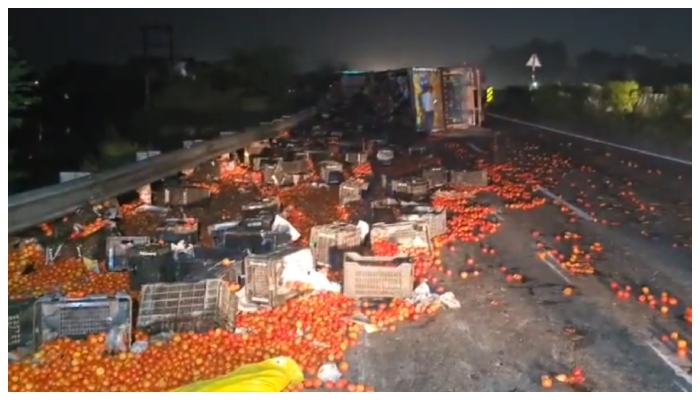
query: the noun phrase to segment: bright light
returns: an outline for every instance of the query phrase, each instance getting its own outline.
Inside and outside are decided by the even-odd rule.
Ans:
[[[537,81],[533,81],[531,84],[531,88],[533,89],[537,89],[538,87],[538,83]]]

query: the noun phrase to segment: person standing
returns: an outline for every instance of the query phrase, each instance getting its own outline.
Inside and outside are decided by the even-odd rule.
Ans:
[[[432,133],[434,121],[434,106],[436,102],[433,93],[433,89],[431,85],[427,85],[420,98],[420,102],[423,113],[423,130],[426,135],[430,135]]]

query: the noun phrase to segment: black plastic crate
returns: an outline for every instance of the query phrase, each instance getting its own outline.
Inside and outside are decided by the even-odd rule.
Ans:
[[[271,197],[267,198],[264,198],[259,201],[249,203],[243,206],[242,207],[242,213],[244,218],[254,218],[261,214],[277,214],[280,210],[280,200],[276,197]]]
[[[107,269],[110,271],[127,271],[130,269],[129,264],[129,259],[127,253],[129,249],[135,246],[143,245],[151,243],[153,239],[151,237],[143,236],[114,236],[106,238],[106,259]]]
[[[177,280],[177,270],[175,258],[169,244],[149,244],[131,247],[127,252],[131,278],[131,289],[139,289],[146,284],[165,282],[173,282]]]
[[[224,233],[224,247],[229,250],[237,254],[266,254],[286,245],[291,241],[290,235],[286,233],[260,231],[256,232],[239,229],[237,230],[231,230]]]
[[[197,260],[196,264],[193,260],[193,265],[188,275],[182,280],[186,282],[195,282],[210,279],[221,279],[228,283],[241,283],[241,278],[243,275],[243,261],[227,259],[226,261],[215,262],[207,260]]]
[[[267,213],[260,213],[255,217],[245,218],[241,220],[238,224],[239,228],[244,230],[259,231],[267,231],[271,230],[276,215]]]
[[[225,244],[225,236],[226,232],[232,231],[239,230],[238,225],[240,221],[227,221],[208,226],[207,230],[209,235],[212,239],[214,248],[224,248]]]
[[[199,241],[200,232],[199,231],[199,221],[194,218],[169,218],[171,219],[166,219],[161,227],[157,228],[157,239],[166,243],[177,243],[181,242],[192,244],[197,244]]]

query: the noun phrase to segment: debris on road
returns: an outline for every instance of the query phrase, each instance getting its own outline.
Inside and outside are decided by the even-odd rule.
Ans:
[[[296,132],[265,147],[273,156],[249,155],[250,162],[218,161],[216,179],[199,182],[203,201],[167,201],[169,208],[136,203],[120,205],[119,234],[100,228],[87,228],[60,238],[61,223],[43,224],[36,240],[15,241],[8,264],[10,298],[18,307],[10,316],[11,345],[8,377],[10,391],[165,391],[227,374],[243,365],[285,355],[294,360],[304,372],[304,382],[286,387],[286,391],[317,390],[371,391],[392,389],[370,375],[360,376],[347,355],[367,337],[399,335],[418,324],[415,335],[443,314],[467,313],[475,305],[464,298],[490,284],[488,295],[478,299],[496,319],[515,318],[512,302],[492,294],[498,291],[529,291],[533,296],[550,288],[557,301],[541,301],[535,305],[560,306],[560,297],[573,304],[594,292],[598,279],[605,279],[607,301],[634,299],[661,316],[676,315],[662,323],[692,325],[692,310],[675,291],[656,291],[652,280],[606,278],[603,274],[611,244],[585,233],[580,221],[588,214],[607,221],[588,196],[564,176],[578,197],[563,192],[556,197],[555,213],[564,213],[563,221],[528,227],[518,241],[492,242],[509,218],[525,211],[533,213],[554,203],[536,194],[534,189],[560,185],[555,168],[572,166],[567,160],[534,156],[496,165],[485,162],[477,151],[475,170],[448,170],[449,166],[475,158],[470,146],[452,138],[429,141],[423,146],[366,146],[358,131],[325,125],[308,132]],[[539,365],[529,387],[549,389],[564,385],[575,390],[587,390],[584,370],[596,374],[587,364],[565,373],[552,373],[572,366]],[[691,338],[681,329],[669,329],[661,341],[673,346],[678,358],[691,359]],[[565,326],[552,335],[577,343],[596,330]],[[536,282],[550,271],[539,260],[548,260],[567,285]],[[40,338],[35,339],[31,307],[41,309]],[[81,256],[56,251],[47,259],[48,250],[61,246],[80,248]],[[469,322],[450,319],[465,337],[470,336]],[[638,212],[653,213],[660,206],[635,202]],[[75,302],[100,304],[90,312],[70,307]],[[517,333],[529,324],[514,319],[505,323]],[[522,265],[529,256],[545,273]],[[533,342],[549,340],[541,337],[522,339],[525,348]],[[501,261],[510,251],[520,257],[514,262]],[[133,325],[124,309],[135,309]],[[523,148],[517,153],[535,154],[536,148]],[[486,345],[473,344],[475,352],[485,352]],[[515,253],[514,246],[527,248],[529,252]],[[108,317],[110,324],[94,322]],[[629,202],[631,189],[624,189]]]

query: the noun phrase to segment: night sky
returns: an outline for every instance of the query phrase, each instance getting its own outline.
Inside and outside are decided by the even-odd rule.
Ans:
[[[550,40],[563,40],[572,52],[595,48],[615,52],[627,52],[633,45],[642,44],[651,50],[681,53],[683,59],[690,60],[691,49],[692,17],[691,10],[618,9],[608,10],[501,10],[493,9],[393,10],[359,9],[337,10],[212,10],[208,9],[88,10],[25,10],[9,9],[9,32],[13,45],[37,69],[72,59],[108,62],[120,62],[141,52],[141,35],[138,27],[147,24],[169,24],[174,27],[176,57],[192,56],[199,59],[221,59],[236,45],[281,44],[295,46],[303,68],[311,68],[320,61],[330,59],[347,62],[356,69],[384,69],[394,67],[422,65],[446,65],[468,61],[479,61],[487,54],[489,45],[506,46],[520,44],[534,37]]]

